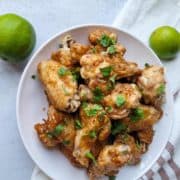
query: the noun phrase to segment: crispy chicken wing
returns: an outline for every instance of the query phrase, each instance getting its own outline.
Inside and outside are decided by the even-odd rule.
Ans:
[[[117,137],[113,145],[107,145],[101,150],[96,162],[89,167],[89,173],[90,179],[95,179],[104,175],[114,175],[117,173],[118,173],[119,168],[120,168],[126,164],[136,163],[139,162],[140,158],[140,152],[136,146],[135,142],[133,137],[128,135],[122,135]]]
[[[35,128],[39,137],[39,138],[43,144],[47,147],[53,147],[61,143],[65,143],[66,145],[67,141],[70,148],[71,147],[72,148],[74,144],[75,132],[74,121],[72,116],[66,113],[59,112],[52,106],[50,106],[48,110],[48,117],[43,123],[39,123],[35,125]]]
[[[74,150],[73,154],[77,161],[83,166],[87,168],[89,164],[90,160],[85,154],[91,151],[92,151],[93,147],[96,143],[98,141],[102,141],[106,140],[110,133],[111,128],[111,124],[110,121],[106,115],[104,110],[102,106],[96,104],[92,104],[88,103],[90,104],[83,104],[81,108],[80,109],[80,116],[82,124],[82,129],[78,130],[76,134]]]
[[[48,99],[53,106],[59,110],[65,111],[68,112],[75,112],[79,106],[80,104],[80,99],[78,95],[77,87],[77,83],[74,79],[72,74],[66,67],[55,61],[51,60],[47,61],[42,61],[38,66],[38,71],[39,77],[45,88],[45,90],[47,94]]]
[[[84,54],[80,60],[81,69],[80,72],[83,79],[87,80],[99,78],[101,79],[110,77],[115,76],[115,79],[120,79],[126,77],[132,76],[140,73],[140,71],[137,65],[137,64],[130,62],[123,60],[125,59],[116,58],[118,57],[111,58],[106,55],[94,54]],[[108,70],[108,74],[107,72]]]
[[[117,83],[113,91],[108,95],[104,97],[104,102],[103,102],[106,107],[110,107],[110,110],[108,114],[109,117],[116,120],[117,119],[121,119],[125,117],[127,117],[130,112],[130,109],[135,108],[139,105],[139,102],[141,98],[141,94],[136,85],[135,84],[119,83],[118,85]]]
[[[165,91],[165,86],[164,69],[161,67],[159,67],[154,65],[152,66],[147,67],[142,71],[142,75],[138,78],[137,83],[137,84],[141,90],[144,98],[145,103],[154,105],[158,107],[161,105],[162,101],[163,98],[162,98]]]
[[[80,59],[89,49],[89,47],[85,45],[83,45],[79,43],[74,42],[74,41],[71,36],[65,36],[63,40],[62,41],[62,47],[57,51],[53,53],[52,54],[51,58],[54,60],[55,60],[68,67],[72,67],[77,64],[78,64]]]
[[[143,105],[141,105],[136,108],[132,110],[129,116],[123,119],[120,121],[126,125],[127,125],[129,131],[136,131],[143,130],[148,128],[157,122],[160,118],[162,114],[162,112],[158,110],[151,106]]]

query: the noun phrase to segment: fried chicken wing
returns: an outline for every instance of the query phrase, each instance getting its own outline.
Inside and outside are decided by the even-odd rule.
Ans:
[[[100,177],[104,175],[114,175],[117,173],[118,173],[119,168],[120,168],[126,164],[137,162],[139,162],[140,156],[140,152],[136,146],[134,139],[134,138],[128,135],[124,135],[117,137],[113,145],[107,145],[101,150],[96,162],[89,167],[89,173],[90,179],[95,179]]]
[[[111,58],[106,55],[96,54],[86,54],[85,56],[84,54],[80,60],[81,69],[80,71],[82,78],[87,80],[99,78],[101,79],[110,77],[115,76],[115,79],[120,79],[126,77],[132,76],[140,73],[141,72],[137,65],[137,64],[130,62],[123,60],[125,59],[116,58],[118,57]],[[105,75],[104,71],[108,71],[108,75],[107,72]]]
[[[68,112],[75,112],[79,106],[80,104],[80,99],[78,95],[77,87],[77,83],[74,79],[73,76],[67,68],[59,63],[55,61],[51,60],[47,61],[42,61],[38,66],[38,71],[39,77],[44,87],[47,94],[48,99],[50,102],[56,109]]]
[[[37,132],[39,138],[43,144],[47,147],[54,147],[59,144],[63,143],[68,142],[70,148],[71,147],[72,148],[74,144],[75,132],[74,121],[72,116],[66,113],[59,112],[52,106],[50,106],[48,110],[48,117],[43,123],[39,123],[35,125],[35,128]]]
[[[136,131],[143,130],[148,128],[154,124],[159,120],[162,115],[162,112],[158,110],[151,106],[143,105],[141,105],[136,108],[132,110],[129,116],[123,119],[121,119],[121,122],[128,126],[129,131]]]
[[[161,67],[159,67],[154,65],[152,66],[147,67],[142,71],[142,75],[138,78],[137,83],[137,84],[141,90],[144,98],[145,103],[154,105],[158,107],[162,104],[163,97],[165,90],[165,86],[164,69]]]
[[[65,36],[63,40],[62,41],[62,47],[57,51],[53,53],[52,54],[51,58],[54,60],[55,60],[68,67],[72,67],[77,64],[78,64],[80,59],[89,49],[89,47],[85,45],[83,45],[79,43],[74,42],[74,41],[71,36]]]
[[[108,95],[104,97],[104,102],[103,102],[106,107],[110,107],[111,108],[109,113],[108,114],[109,117],[116,120],[117,119],[121,119],[125,117],[127,117],[130,112],[130,109],[135,108],[139,105],[139,102],[141,98],[141,94],[136,85],[135,84],[119,83],[118,85],[117,83],[113,91]]]
[[[90,160],[86,155],[86,153],[91,151],[96,143],[98,141],[102,141],[106,140],[110,133],[111,125],[111,123],[104,111],[102,106],[95,104],[89,104],[91,103],[84,105],[80,108],[80,116],[83,128],[77,131],[75,141],[75,143],[73,155],[79,163],[83,166],[87,168],[89,164]]]

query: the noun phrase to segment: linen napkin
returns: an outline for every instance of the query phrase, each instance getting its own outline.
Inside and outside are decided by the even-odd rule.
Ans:
[[[148,45],[148,38],[153,30],[157,27],[163,25],[168,25],[176,27],[179,31],[180,27],[180,0],[128,0],[125,6],[117,16],[114,21],[113,26],[115,26],[125,30],[131,33],[144,42]],[[161,180],[176,179],[180,179],[180,169],[177,163],[180,165],[180,116],[178,113],[178,109],[180,106],[180,96],[178,96],[178,92],[180,89],[180,77],[178,68],[180,68],[180,54],[174,61],[163,62],[167,70],[168,75],[171,77],[171,86],[174,94],[175,104],[175,118],[172,133],[166,147],[161,155],[157,161],[148,172],[146,172],[141,178],[142,180],[163,179]],[[36,167],[32,175],[31,180],[50,180],[47,176]],[[175,163],[175,161],[173,157],[177,158]]]

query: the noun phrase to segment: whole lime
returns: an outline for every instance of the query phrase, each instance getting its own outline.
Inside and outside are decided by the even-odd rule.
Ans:
[[[153,31],[150,37],[149,42],[150,46],[154,51],[160,59],[164,59],[166,60],[174,58],[177,54],[179,49],[180,43],[180,34],[175,28],[168,26],[161,26]]]
[[[5,14],[0,16],[0,57],[4,60],[14,63],[17,63],[23,61],[31,52],[32,51],[36,41],[36,37],[34,29],[30,23],[25,19],[15,14]]]

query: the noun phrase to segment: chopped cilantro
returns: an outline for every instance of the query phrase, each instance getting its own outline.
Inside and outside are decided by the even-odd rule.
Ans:
[[[144,64],[146,68],[150,67],[150,64],[148,63],[146,63]]]
[[[113,76],[109,78],[109,80],[107,84],[107,89],[108,91],[113,89],[115,85],[115,81],[116,75],[113,75]]]
[[[121,122],[117,121],[114,121],[111,128],[111,133],[112,135],[116,135],[123,132],[127,130],[127,126]]]
[[[112,46],[109,46],[107,50],[108,54],[112,55],[116,53],[116,47],[114,45],[110,45]]]
[[[100,69],[100,70],[104,78],[105,77],[109,77],[111,73],[112,70],[112,66],[108,66],[106,67]]]
[[[161,84],[157,89],[157,95],[161,95],[164,94],[165,90],[165,84]]]
[[[104,111],[102,112],[98,115],[98,119],[99,121],[103,121],[105,119],[105,115],[106,113]]]
[[[97,104],[94,104],[91,108],[87,106],[88,107],[84,108],[84,110],[87,116],[91,117],[96,115],[98,112],[99,111],[103,110],[102,106]]]
[[[118,95],[116,99],[116,102],[115,102],[118,108],[119,107],[120,107],[125,104],[126,101],[124,96],[122,95]]]
[[[94,98],[93,96],[93,98],[95,102],[99,102],[103,99],[104,95],[99,87],[96,87],[93,91]]]
[[[80,78],[80,68],[78,67],[71,70],[71,71],[73,78],[73,80],[78,81]]]
[[[113,110],[112,106],[109,106],[104,109],[109,113],[111,113]]]
[[[58,71],[58,75],[60,76],[64,76],[68,74],[69,74],[69,70],[67,68],[63,67],[61,67]]]
[[[87,152],[86,152],[85,156],[93,161],[94,164],[96,164],[96,160],[93,154],[89,151]]]
[[[35,80],[36,79],[36,75],[32,75],[31,78]]]
[[[134,109],[133,109],[130,115],[130,118],[132,122],[136,122],[139,121],[139,120],[144,118],[144,111],[140,108],[136,108]]]
[[[62,85],[62,89],[65,95],[70,95],[70,94],[64,86],[65,85]]]
[[[47,134],[46,132],[47,137],[51,139],[52,137],[53,139],[53,137],[52,133],[48,132]]]
[[[115,44],[115,40],[109,37],[108,35],[104,34],[103,34],[100,39],[100,44],[104,47],[108,47],[114,44]]]
[[[75,128],[77,129],[81,129],[82,127],[81,121],[79,120],[75,120]]]
[[[54,136],[57,136],[61,134],[64,129],[64,126],[60,124],[56,126],[52,133]]]
[[[91,130],[89,133],[89,137],[93,139],[97,137],[96,132],[95,130]]]

